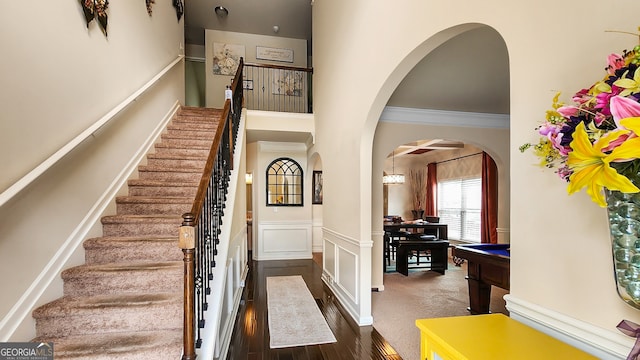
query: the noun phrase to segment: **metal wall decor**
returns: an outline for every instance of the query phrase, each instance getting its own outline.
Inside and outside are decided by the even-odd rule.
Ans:
[[[267,168],[266,175],[266,206],[303,206],[303,172],[301,166],[293,159],[286,157],[282,157],[272,161]]]
[[[176,8],[177,18],[179,22],[184,12],[184,8],[183,1],[181,0],[173,0],[173,6]]]
[[[107,36],[107,14],[106,12],[109,4],[108,0],[78,0],[82,6],[85,17],[87,24],[87,29],[92,20],[96,19],[103,33]]]
[[[155,2],[155,0],[145,0],[146,4],[147,11],[149,16],[153,15],[152,14],[152,6]]]

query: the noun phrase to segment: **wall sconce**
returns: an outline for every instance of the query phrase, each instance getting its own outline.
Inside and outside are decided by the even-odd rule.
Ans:
[[[245,180],[247,185],[252,184],[252,182],[253,178],[252,173],[246,173],[245,176]]]

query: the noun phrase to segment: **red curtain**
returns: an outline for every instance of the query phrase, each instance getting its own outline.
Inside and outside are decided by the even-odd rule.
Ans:
[[[481,216],[481,243],[497,243],[497,218],[498,196],[497,166],[491,157],[483,151],[482,158],[482,193]]]
[[[427,174],[426,187],[427,185],[425,208],[425,215],[430,216],[437,216],[437,163],[429,163],[427,166]]]

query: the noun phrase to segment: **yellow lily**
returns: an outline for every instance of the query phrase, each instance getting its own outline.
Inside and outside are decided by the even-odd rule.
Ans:
[[[604,135],[592,144],[585,129],[584,123],[580,122],[576,128],[570,146],[574,150],[568,154],[567,163],[573,172],[569,179],[568,193],[572,194],[586,187],[586,192],[591,196],[592,200],[602,207],[606,207],[606,202],[602,191],[604,186],[610,190],[616,190],[627,193],[635,193],[640,191],[628,178],[620,174],[610,166],[611,162],[617,160],[627,160],[640,158],[640,137],[629,138],[608,154],[601,151],[622,136],[630,133],[629,130],[621,129],[612,131]]]

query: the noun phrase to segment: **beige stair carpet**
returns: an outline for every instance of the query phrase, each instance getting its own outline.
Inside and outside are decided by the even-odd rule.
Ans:
[[[54,342],[54,359],[116,360],[179,359],[182,353],[183,283],[182,253],[178,247],[178,229],[182,222],[181,214],[190,211],[222,111],[217,109],[181,108],[171,121],[153,153],[149,154],[145,165],[138,168],[139,178],[128,181],[129,195],[116,198],[116,214],[102,218],[103,237],[84,240],[85,264],[65,270],[61,275],[64,285],[64,296],[34,310],[37,338],[32,341]]]

